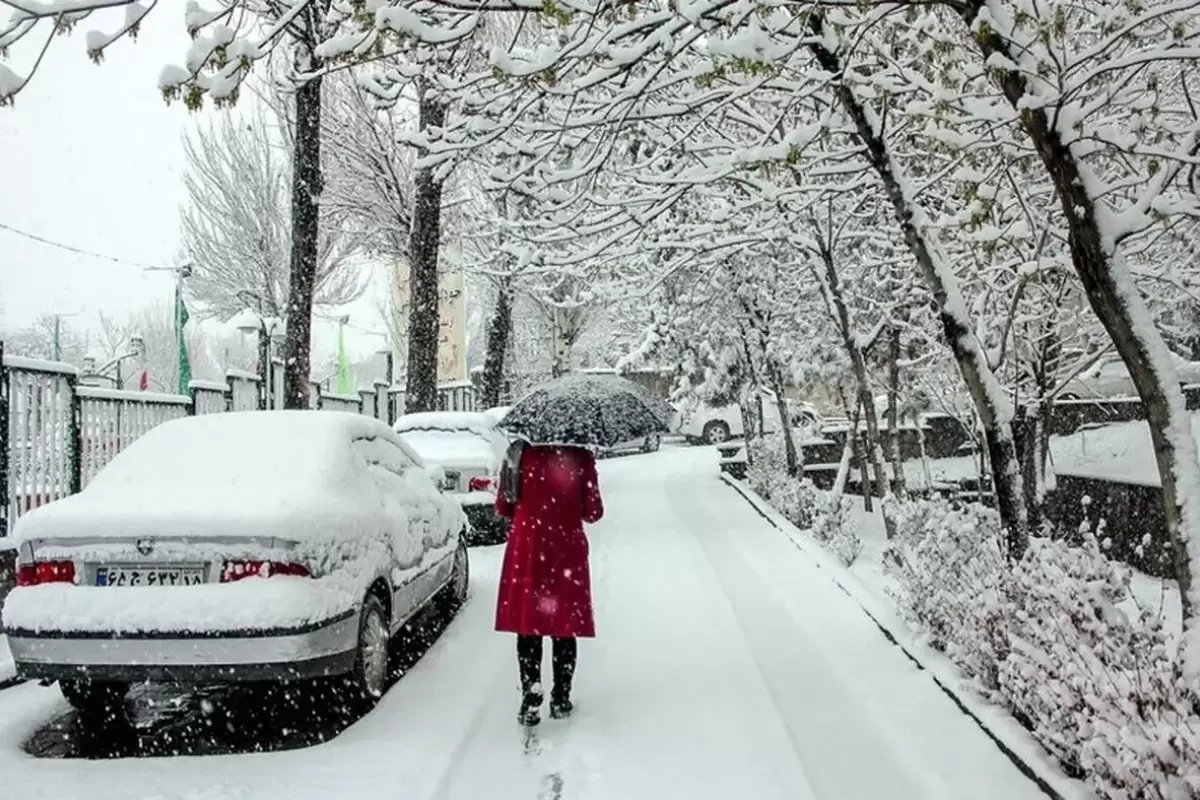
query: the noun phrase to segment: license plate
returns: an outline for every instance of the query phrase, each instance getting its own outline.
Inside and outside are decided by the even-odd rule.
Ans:
[[[184,586],[204,584],[206,571],[205,567],[102,566],[97,568],[96,579],[96,586]]]

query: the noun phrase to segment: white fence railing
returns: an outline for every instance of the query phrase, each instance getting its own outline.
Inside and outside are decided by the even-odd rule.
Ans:
[[[83,384],[78,370],[73,365],[4,355],[0,341],[0,484],[0,537],[6,534],[17,517],[29,510],[79,491],[120,451],[145,432],[166,421],[187,415],[259,410],[266,407],[259,375],[230,369],[224,382],[192,380],[188,396],[102,388]],[[379,382],[352,395],[325,394],[316,382],[311,387],[311,408],[367,414],[391,424],[404,412],[404,392]],[[439,387],[439,407],[448,410],[475,410],[475,392],[469,382]],[[280,363],[272,372],[271,406],[283,407],[283,377]]]

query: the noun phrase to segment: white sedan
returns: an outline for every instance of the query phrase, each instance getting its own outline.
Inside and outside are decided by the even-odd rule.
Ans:
[[[319,411],[259,411],[181,418],[154,428],[118,455],[80,493],[27,513],[15,525],[18,583],[3,605],[3,621],[18,674],[30,679],[58,680],[69,702],[90,713],[118,707],[131,681],[205,682],[282,681],[340,675],[355,701],[370,705],[386,687],[389,639],[409,620],[434,603],[453,610],[467,598],[469,561],[461,535],[466,522],[458,504],[438,491],[419,457],[384,423],[356,414]]]
[[[403,416],[395,423],[395,431],[427,464],[441,468],[444,474],[443,489],[460,503],[470,523],[472,543],[501,543],[507,538],[508,521],[495,513],[495,504],[499,472],[509,439],[495,427],[496,418],[487,412],[452,412],[411,413]]]

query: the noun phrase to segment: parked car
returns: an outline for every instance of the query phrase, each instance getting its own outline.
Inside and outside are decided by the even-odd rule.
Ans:
[[[386,687],[388,642],[404,624],[428,608],[456,609],[467,597],[470,564],[462,535],[466,522],[458,503],[438,491],[420,457],[384,423],[352,412],[256,411],[187,417],[164,423],[141,436],[102,469],[82,492],[34,510],[16,521],[17,585],[4,602],[3,622],[18,673],[28,679],[58,680],[67,701],[88,714],[117,708],[131,683],[146,681],[197,683],[295,680],[339,676],[354,700],[370,706]]]
[[[1057,396],[1061,400],[1098,400],[1122,397],[1137,398],[1138,394],[1132,379],[1123,361],[1116,354],[1104,359],[1065,383]],[[1171,357],[1179,382],[1184,385],[1200,383],[1200,362],[1189,361],[1171,352]]]
[[[740,410],[736,403],[724,406],[699,405],[681,412],[678,432],[692,443],[717,444],[745,435]],[[811,427],[818,430],[822,421],[816,409],[809,403],[785,399],[793,427]],[[767,389],[760,389],[762,403],[764,431],[768,433],[779,431],[781,427],[775,393]]]
[[[495,426],[495,421],[485,412],[427,412],[404,415],[396,422],[394,430],[428,463],[444,470],[443,489],[460,503],[470,523],[469,544],[492,544],[505,542],[510,521],[494,512],[500,467],[509,441]]]

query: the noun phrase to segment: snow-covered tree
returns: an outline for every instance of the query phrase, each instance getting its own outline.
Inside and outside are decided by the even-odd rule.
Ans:
[[[243,116],[221,116],[183,140],[188,167],[184,179],[189,201],[181,210],[181,243],[194,269],[185,289],[201,314],[223,321],[248,307],[268,316],[285,318],[289,295],[292,236],[289,203],[291,188],[292,153],[286,133],[287,119],[280,119],[269,104],[259,104]],[[336,220],[323,226],[313,287],[313,302],[316,307],[340,306],[353,301],[362,293],[362,281],[351,258],[354,239],[344,234]]]

